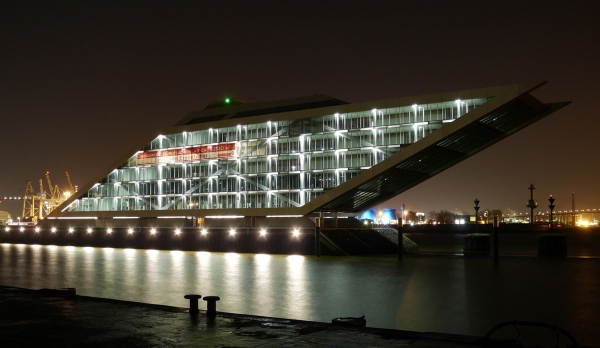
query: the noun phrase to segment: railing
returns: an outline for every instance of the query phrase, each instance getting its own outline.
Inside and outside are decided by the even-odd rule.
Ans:
[[[492,328],[486,335],[483,342],[484,346],[491,344],[491,335],[497,330],[503,327],[508,326],[513,326],[517,331],[518,337],[514,344],[517,346],[522,346],[522,339],[520,326],[544,327],[549,329],[553,331],[556,335],[556,343],[555,347],[559,347],[560,334],[561,334],[568,338],[571,342],[573,347],[580,347],[576,341],[574,337],[565,330],[555,325],[545,323],[541,322],[521,321],[508,321],[499,324]]]

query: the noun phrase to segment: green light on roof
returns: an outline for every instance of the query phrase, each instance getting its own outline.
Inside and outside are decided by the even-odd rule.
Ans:
[[[229,104],[231,100],[229,99],[231,98],[225,98],[225,103],[228,104]]]

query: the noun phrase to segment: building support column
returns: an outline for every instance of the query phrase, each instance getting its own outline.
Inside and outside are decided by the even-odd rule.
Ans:
[[[403,259],[403,228],[402,224],[399,224],[397,228],[398,232],[398,258],[399,260]]]
[[[499,259],[499,235],[498,237],[499,229],[499,223],[498,216],[494,216],[493,229],[493,247],[494,263],[498,265]]]
[[[321,257],[320,242],[321,226],[323,215],[322,211],[319,218],[318,216],[316,219],[315,234],[315,246],[314,244],[315,251],[315,256],[317,257]]]

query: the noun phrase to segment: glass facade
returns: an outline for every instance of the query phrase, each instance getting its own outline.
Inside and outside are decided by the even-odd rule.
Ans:
[[[260,123],[243,123],[251,118],[235,120],[241,123],[236,126],[160,135],[68,206],[67,211],[78,212],[102,211],[174,210],[266,208],[300,207],[332,188],[341,184],[392,155],[487,101],[489,99],[481,98],[420,105],[415,105],[330,114],[310,118],[280,119],[283,114],[273,115],[273,121]]]

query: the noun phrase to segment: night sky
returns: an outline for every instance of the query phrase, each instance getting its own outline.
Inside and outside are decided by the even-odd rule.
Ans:
[[[534,183],[541,211],[547,209],[549,194],[555,197],[556,210],[571,209],[571,192],[575,192],[577,209],[600,208],[600,188],[598,138],[600,123],[597,110],[600,97],[600,1],[298,1],[228,1],[162,2],[134,1],[122,2],[4,1],[0,5],[0,197],[23,195],[28,180],[38,192],[39,182],[49,170],[54,184],[67,189],[66,170],[76,185],[82,186],[136,144],[140,137],[176,123],[190,111],[202,109],[211,102],[228,95],[249,102],[278,100],[323,93],[350,103],[507,84],[549,81],[533,95],[545,102],[570,101],[574,103],[382,205],[426,212],[443,209],[471,213],[475,197],[483,209],[524,212],[530,184]],[[22,202],[3,201],[0,208],[20,217]]]

